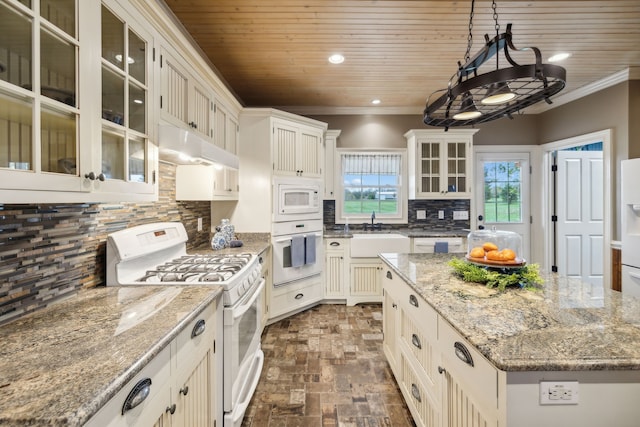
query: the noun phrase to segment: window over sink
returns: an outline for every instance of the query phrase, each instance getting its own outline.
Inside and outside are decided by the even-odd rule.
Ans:
[[[406,208],[407,204],[406,191],[406,173],[402,174],[406,167],[405,153],[401,151],[369,151],[365,152],[345,151],[339,151],[340,164],[341,188],[338,193],[336,211],[339,217],[335,222],[370,222],[375,211],[375,217],[374,222],[407,222]]]

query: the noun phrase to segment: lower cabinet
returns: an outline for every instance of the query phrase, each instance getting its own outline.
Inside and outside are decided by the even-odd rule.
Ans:
[[[473,426],[483,427],[498,426],[499,413],[498,406],[498,370],[472,347],[423,299],[403,280],[388,268],[384,268],[380,276],[384,293],[383,312],[384,352],[417,425],[427,427],[448,427]],[[473,424],[466,424],[472,419]]]
[[[382,267],[382,261],[377,258],[351,258],[350,266],[349,285],[347,295],[347,305],[354,305],[359,303],[378,302],[382,302],[382,288],[380,279]]]
[[[324,299],[345,299],[349,276],[348,274],[349,262],[349,238],[329,238],[325,240],[325,278]]]
[[[221,339],[222,317],[222,301],[219,297],[216,302],[210,305],[186,327],[178,335],[174,340],[157,355],[94,416],[85,426],[95,427],[148,426],[153,419],[153,427],[181,426],[222,426],[222,352],[216,350],[216,338]]]
[[[323,299],[322,275],[321,274],[278,286],[274,286],[271,292],[270,321],[276,320],[280,316],[294,313]]]

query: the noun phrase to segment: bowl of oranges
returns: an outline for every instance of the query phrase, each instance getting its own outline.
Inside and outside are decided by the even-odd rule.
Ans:
[[[521,237],[518,233],[493,229],[495,230],[480,230],[469,233],[467,240],[468,244],[468,250],[465,258],[472,263],[483,265],[503,267],[521,267],[525,265],[526,261],[519,256],[522,252],[522,241]]]

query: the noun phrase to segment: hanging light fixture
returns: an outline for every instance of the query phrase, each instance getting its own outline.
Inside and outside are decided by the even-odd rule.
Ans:
[[[558,65],[543,64],[540,51],[537,47],[516,48],[512,41],[511,23],[507,24],[506,32],[500,34],[499,29],[496,1],[492,2],[493,16],[495,23],[496,36],[491,40],[485,33],[485,45],[472,59],[470,55],[473,37],[472,32],[475,0],[471,1],[468,41],[464,64],[458,63],[458,70],[449,81],[447,88],[432,93],[428,98],[423,119],[425,124],[438,127],[469,126],[506,117],[512,118],[512,114],[543,100],[550,104],[550,97],[563,89],[566,81],[566,70]],[[511,55],[512,51],[532,51],[535,57],[535,64],[521,65],[515,62]],[[510,67],[500,68],[501,54]],[[493,61],[488,61],[495,57],[495,68],[489,68]],[[479,73],[482,66],[483,72]]]

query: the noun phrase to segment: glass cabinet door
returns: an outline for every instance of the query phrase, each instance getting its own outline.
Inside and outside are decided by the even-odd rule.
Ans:
[[[77,134],[79,113],[77,102],[77,63],[79,45],[77,36],[76,13],[76,0],[42,0],[38,2],[26,1],[0,1],[0,94],[0,169],[28,171],[78,176],[77,164],[78,160]]]
[[[121,180],[129,182],[149,182],[146,167],[148,163],[148,111],[147,107],[148,95],[148,69],[147,65],[148,41],[103,3],[102,10],[102,171],[106,179]]]

